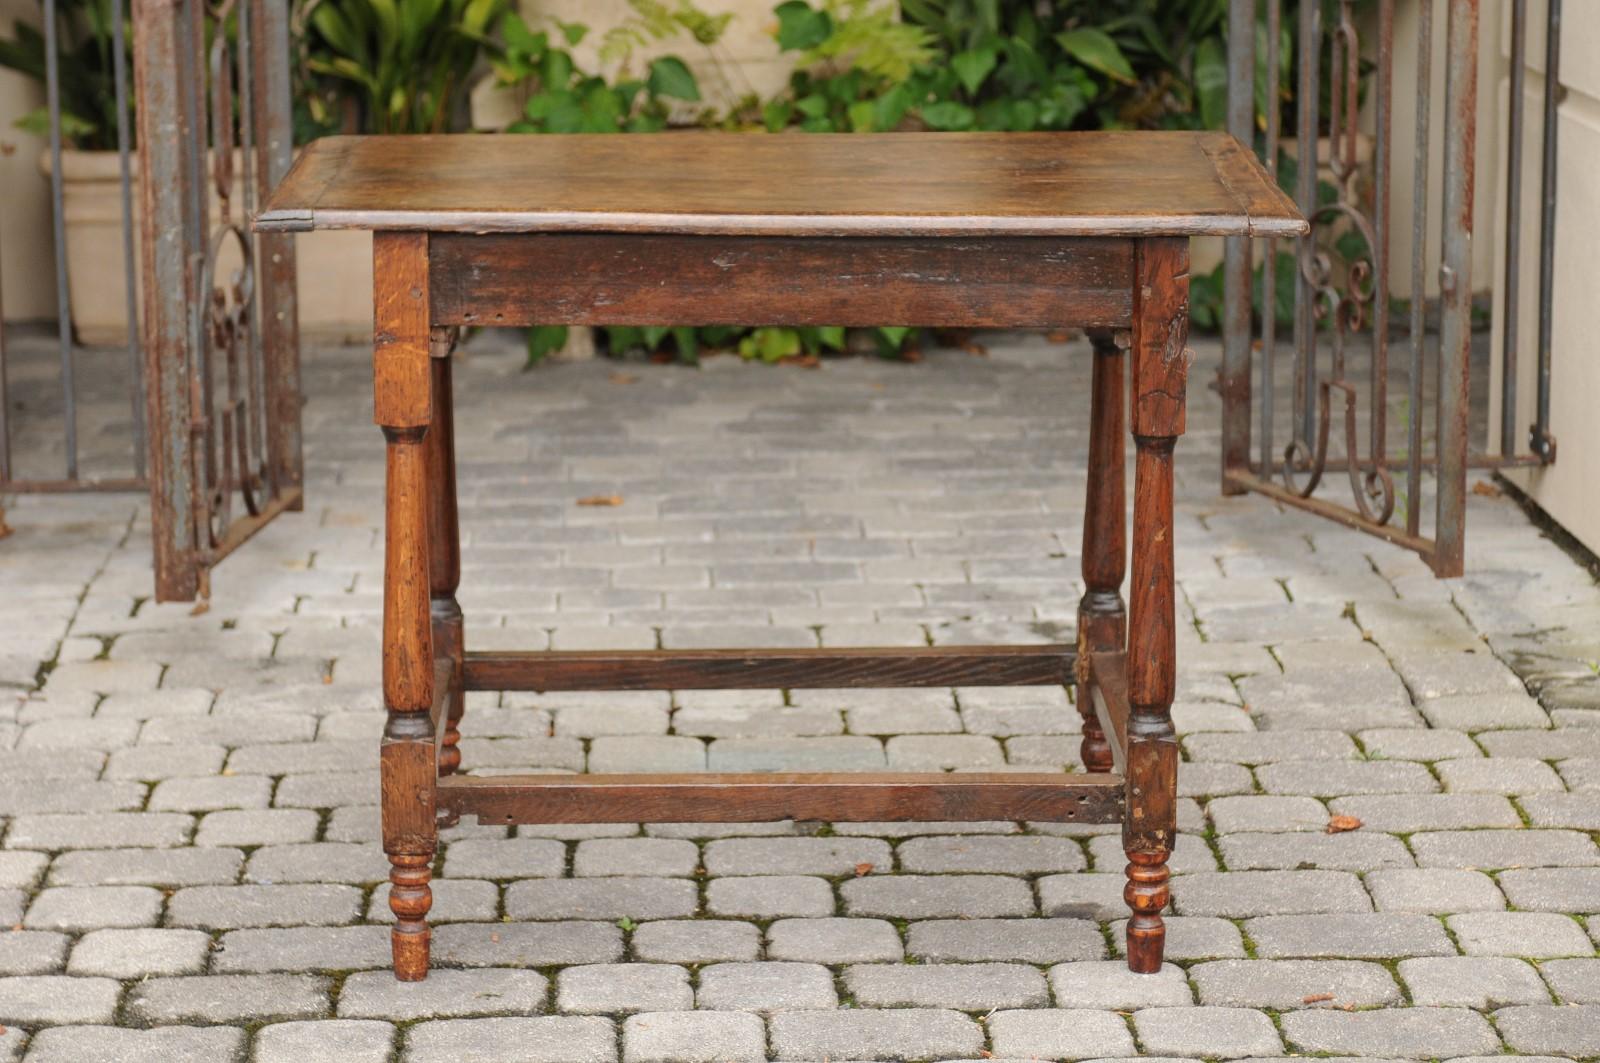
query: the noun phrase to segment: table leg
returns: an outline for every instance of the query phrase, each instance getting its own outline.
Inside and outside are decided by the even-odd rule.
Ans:
[[[436,802],[437,754],[432,713],[434,705],[434,656],[430,616],[429,489],[425,440],[432,417],[426,234],[378,233],[374,235],[375,340],[374,345],[375,418],[385,434],[387,458],[382,677],[387,714],[380,759],[383,845],[391,866],[389,904],[397,920],[391,936],[395,977],[412,982],[426,977],[431,939],[426,917],[431,905],[431,869],[437,846]]]
[[[1126,900],[1133,912],[1126,932],[1129,969],[1148,974],[1161,969],[1166,928],[1160,914],[1169,898],[1167,863],[1176,837],[1176,777],[1179,754],[1170,714],[1175,688],[1175,625],[1173,515],[1173,451],[1177,436],[1183,433],[1186,375],[1193,354],[1186,349],[1188,314],[1188,245],[1185,239],[1148,239],[1137,244],[1132,347],[1132,428],[1136,444],[1132,567],[1127,662],[1130,707],[1125,764],[1127,813],[1124,825],[1124,847],[1128,858]]]
[[[1126,519],[1124,439],[1124,382],[1128,333],[1099,330],[1089,334],[1094,348],[1091,423],[1082,552],[1082,570],[1086,588],[1078,609],[1077,706],[1082,718],[1081,758],[1087,771],[1101,773],[1113,770],[1113,753],[1095,709],[1089,672],[1091,652],[1123,650],[1126,631],[1126,610],[1120,593],[1125,573]]]
[[[457,504],[451,354],[455,339],[454,329],[434,329],[431,354],[432,420],[425,441],[429,490],[428,525],[432,634],[435,654],[451,660],[451,686],[439,756],[439,773],[446,776],[460,769],[460,722],[464,712],[463,669],[464,650],[463,617],[456,595],[460,580],[460,543]]]

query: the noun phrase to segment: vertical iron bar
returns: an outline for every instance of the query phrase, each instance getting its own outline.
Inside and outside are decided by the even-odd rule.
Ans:
[[[8,383],[4,320],[3,289],[3,276],[0,276],[0,484],[11,480],[10,453],[10,435]]]
[[[1541,259],[1540,263],[1537,407],[1536,421],[1530,433],[1532,450],[1546,465],[1555,460],[1555,442],[1550,432],[1551,372],[1553,321],[1558,161],[1560,84],[1560,55],[1562,0],[1549,0],[1545,63],[1545,88],[1543,115],[1544,134],[1541,191]]]
[[[1374,208],[1373,229],[1377,247],[1370,248],[1374,263],[1374,301],[1372,325],[1371,433],[1370,458],[1372,470],[1381,471],[1387,465],[1387,405],[1389,344],[1390,246],[1393,102],[1394,0],[1380,0],[1378,16],[1379,50],[1376,74],[1376,137],[1374,161]]]
[[[1507,460],[1516,454],[1517,378],[1519,335],[1523,144],[1525,136],[1524,114],[1527,0],[1511,0],[1510,72],[1509,76],[1506,223],[1506,249],[1501,326],[1502,345],[1500,453]]]
[[[300,366],[294,237],[288,234],[262,234],[256,237],[260,269],[258,284],[264,373],[268,478],[276,494],[303,484],[301,429]],[[261,81],[254,95],[257,151],[253,175],[264,195],[282,179],[292,163],[292,106],[289,5],[273,0],[248,0],[253,6],[255,66]]]
[[[1443,224],[1443,266],[1441,272],[1440,386],[1437,453],[1438,469],[1435,545],[1430,565],[1440,577],[1460,576],[1464,567],[1464,514],[1468,435],[1468,416],[1475,131],[1477,92],[1478,0],[1451,0],[1448,6]]]
[[[193,600],[199,590],[198,535],[192,501],[195,490],[194,438],[191,432],[190,320],[193,175],[188,145],[198,137],[190,89],[193,62],[184,56],[186,4],[172,0],[134,0],[136,113],[141,151],[140,166],[141,248],[144,348],[146,364],[151,512],[156,595],[160,601]]]
[[[1233,237],[1225,239],[1225,275],[1224,344],[1220,391],[1223,399],[1222,448],[1223,494],[1238,493],[1243,489],[1228,486],[1227,471],[1249,465],[1250,432],[1252,317],[1252,250],[1249,238]],[[1229,132],[1247,147],[1253,144],[1255,129],[1255,0],[1231,0],[1228,31],[1229,90],[1227,123]],[[1281,0],[1267,0],[1269,8]]]
[[[1417,110],[1415,135],[1413,188],[1412,293],[1410,321],[1410,370],[1408,383],[1409,427],[1407,446],[1406,528],[1409,535],[1418,536],[1420,529],[1421,500],[1420,495],[1424,420],[1423,389],[1426,344],[1427,250],[1432,73],[1433,0],[1418,0]]]
[[[64,219],[64,196],[62,168],[62,120],[59,75],[57,0],[44,0],[43,21],[51,167],[52,225],[55,256],[58,337],[60,350],[60,376],[64,405],[66,477],[75,480],[78,475],[78,459],[73,346],[66,238]]]
[[[113,63],[117,125],[123,244],[125,312],[127,322],[133,438],[134,471],[137,478],[144,478],[146,473],[145,419],[142,362],[139,333],[133,203],[132,198],[130,115],[128,96],[123,0],[110,0],[113,25]]]
[[[1273,461],[1274,409],[1274,365],[1276,353],[1277,304],[1276,282],[1277,262],[1277,240],[1268,238],[1264,246],[1263,273],[1263,315],[1259,395],[1259,460],[1262,476],[1269,476]],[[1277,184],[1281,112],[1279,93],[1282,60],[1280,43],[1282,0],[1267,0],[1266,25],[1266,95],[1265,166],[1273,182]]]
[[[1303,214],[1309,218],[1317,212],[1320,30],[1320,4],[1304,0],[1300,6],[1298,104],[1298,201]],[[1316,399],[1316,351],[1317,329],[1313,303],[1315,293],[1302,263],[1298,273],[1296,308],[1296,347],[1295,370],[1296,401],[1301,422],[1297,434],[1298,439],[1308,441],[1315,438]],[[1300,258],[1314,252],[1316,235],[1314,229],[1300,239]]]
[[[253,280],[257,274],[257,241],[248,232],[249,220],[254,216],[256,187],[253,163],[256,151],[254,94],[257,72],[252,38],[254,34],[252,5],[247,2],[236,5],[237,29],[237,57],[234,64],[238,85],[238,120],[240,132],[241,164],[236,171],[240,185],[241,223],[247,231],[245,244],[241,249]],[[248,446],[241,458],[241,474],[249,478],[264,468],[264,377],[259,310],[260,304],[259,287],[252,282],[251,305],[246,310],[246,368],[248,380],[245,395]]]

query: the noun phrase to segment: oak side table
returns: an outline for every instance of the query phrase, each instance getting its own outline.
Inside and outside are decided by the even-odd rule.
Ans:
[[[311,143],[254,221],[258,230],[366,229],[374,232],[374,416],[387,442],[382,674],[388,717],[381,748],[382,838],[391,867],[393,969],[400,980],[422,980],[429,970],[431,878],[439,828],[467,815],[492,824],[691,821],[1121,821],[1127,858],[1127,959],[1134,972],[1156,972],[1162,961],[1179,754],[1169,714],[1175,685],[1173,448],[1185,425],[1190,236],[1298,236],[1307,225],[1246,149],[1226,134],[1176,132],[995,134],[749,135],[683,132],[651,135],[334,137]],[[1087,328],[1093,341],[1092,415],[1077,645],[614,652],[466,652],[463,644],[449,351],[461,326],[722,324]],[[1062,685],[1076,683],[1085,772],[568,775],[464,776],[458,744],[464,691]],[[1121,597],[1125,565],[1124,433],[1130,422],[1136,449],[1130,603]]]

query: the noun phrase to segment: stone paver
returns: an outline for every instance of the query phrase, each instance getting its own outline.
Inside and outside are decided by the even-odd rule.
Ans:
[[[1421,1005],[1452,1006],[1490,1009],[1508,1004],[1541,1004],[1550,1002],[1549,994],[1534,967],[1525,961],[1507,957],[1442,956],[1402,960],[1398,965],[1398,974],[1408,987],[1413,1001]]]
[[[1145,1052],[1155,1055],[1190,1056],[1214,1053],[1223,1057],[1275,1056],[1282,1052],[1282,1043],[1269,1017],[1262,1012],[1246,1009],[1201,1006],[1189,1008],[1152,1007],[1140,1010],[1134,1014],[1134,1023]]]
[[[763,1063],[767,1059],[765,1029],[759,1016],[743,1013],[680,1011],[676,1012],[654,1012],[630,1016],[623,1024],[624,1063]]]
[[[275,1023],[261,1028],[254,1037],[254,1063],[371,1063],[388,1063],[396,1036],[395,1027],[379,1020],[331,1020]]]
[[[769,1024],[770,1046],[777,1060],[827,1061],[854,1058],[909,1061],[930,1058],[973,1058],[979,1054],[985,1040],[981,1028],[970,1018],[958,1012],[935,1009],[876,1009],[843,1011],[797,1011],[774,1015]]]
[[[509,1046],[513,1046],[517,1063],[617,1063],[616,1035],[611,1022],[599,1017],[545,1016],[442,1020],[423,1022],[409,1028],[405,1035],[404,1063],[507,1063]]]
[[[27,1060],[31,1063],[82,1063],[87,1060],[114,1060],[118,1063],[213,1063],[218,1060],[233,1060],[243,1049],[247,1039],[244,1030],[218,1026],[166,1026],[149,1029],[120,1028],[106,1025],[63,1025],[40,1030],[30,1042]],[[312,1058],[301,1056],[302,1062]]]
[[[1137,1055],[1132,1036],[1123,1020],[1115,1014],[1099,1011],[1075,1009],[1032,1009],[998,1012],[990,1017],[987,1026],[994,1045],[994,1056],[1024,1059],[1089,1059]]]
[[[1313,1010],[1297,1012],[1283,1016],[1283,1034],[1290,1045],[1303,1051],[1358,1056],[1384,1056],[1425,1059],[1487,1053],[1497,1051],[1500,1042],[1485,1016],[1467,1009],[1418,1008],[1352,1012]]]
[[[150,601],[148,515],[137,496],[8,497],[5,588],[26,617],[0,603],[0,679],[22,695],[0,705],[0,929],[0,995],[0,1060],[301,1063],[691,1063],[694,1059],[915,1060],[1280,1057],[1285,1053],[1389,1058],[1600,1057],[1600,588],[1507,500],[1470,492],[1467,576],[1441,583],[1411,554],[1255,497],[1216,494],[1217,396],[1190,387],[1190,432],[1178,448],[1180,822],[1163,973],[1130,976],[1123,960],[1125,857],[1114,825],[989,823],[473,825],[447,830],[434,884],[434,971],[424,983],[398,984],[389,972],[387,882],[376,807],[383,447],[349,412],[369,401],[370,355],[355,347],[305,357],[307,513],[282,516],[214,573],[209,611]],[[489,330],[473,339],[457,373],[465,560],[462,593],[478,647],[828,646],[1069,640],[1077,600],[1085,404],[1090,359],[1034,336],[987,336],[988,359],[928,346],[921,365],[839,359],[810,374],[708,358],[705,369],[554,363],[524,375],[521,345]],[[463,748],[469,770],[504,771],[1080,770],[1077,715],[1065,688],[469,694]],[[85,392],[82,423],[126,414]],[[1210,379],[1218,347],[1198,336],[1197,379]],[[621,507],[575,507],[593,494],[622,495]],[[1360,829],[1326,833],[1333,817],[1354,817]]]

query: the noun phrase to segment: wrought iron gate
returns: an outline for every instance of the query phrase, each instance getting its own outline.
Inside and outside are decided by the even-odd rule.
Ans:
[[[133,0],[138,126],[143,153],[140,182],[143,299],[153,536],[157,600],[191,600],[208,592],[209,569],[280,512],[302,507],[298,338],[293,237],[249,233],[255,203],[289,168],[292,150],[288,7],[282,0]]]
[[[1395,121],[1395,0],[1378,0],[1372,18],[1376,42],[1363,41],[1355,0],[1300,0],[1293,27],[1284,25],[1283,0],[1233,0],[1229,36],[1229,128],[1238,138],[1255,145],[1274,174],[1291,161],[1296,168],[1293,195],[1314,226],[1280,262],[1280,249],[1267,241],[1260,265],[1260,322],[1253,312],[1253,249],[1243,238],[1229,241],[1225,264],[1223,491],[1256,491],[1419,552],[1440,577],[1462,574],[1467,469],[1548,463],[1556,456],[1548,425],[1560,0],[1550,0],[1543,140],[1538,415],[1523,448],[1515,421],[1516,329],[1521,300],[1516,281],[1522,238],[1520,199],[1526,0],[1512,0],[1508,277],[1502,313],[1498,314],[1507,397],[1495,447],[1473,448],[1469,433],[1474,175],[1480,0],[1418,0],[1417,115],[1414,129],[1398,130]],[[1393,163],[1397,152],[1413,154],[1410,292],[1404,363],[1392,363]],[[1443,192],[1436,223],[1441,249],[1436,310],[1428,307],[1429,164],[1433,147],[1430,107],[1435,80],[1443,81]],[[1288,410],[1280,419],[1278,275],[1288,269],[1294,277]],[[1280,152],[1285,74],[1293,63],[1294,152]],[[1346,472],[1351,502],[1343,505],[1321,491],[1326,473]],[[1446,63],[1437,79],[1432,58],[1437,6],[1443,6]],[[1363,103],[1370,103],[1373,126],[1370,170],[1361,158]],[[1371,63],[1373,100],[1362,99],[1363,65]],[[1424,521],[1425,491],[1434,493],[1432,523]],[[1357,360],[1367,360],[1364,382]]]

